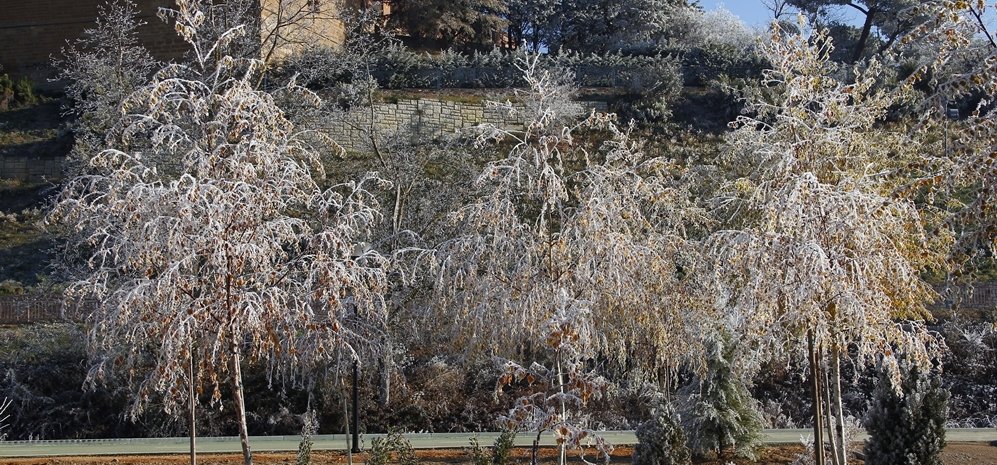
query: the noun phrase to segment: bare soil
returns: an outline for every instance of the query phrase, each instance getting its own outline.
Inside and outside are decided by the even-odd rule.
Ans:
[[[106,464],[129,465],[181,465],[189,462],[189,457],[184,455],[151,455],[145,456],[63,457],[54,458],[16,459],[0,460],[0,464],[23,465],[85,465]],[[997,446],[984,443],[950,443],[942,453],[943,463],[947,465],[997,465]],[[695,465],[726,465],[732,462],[738,465],[789,465],[804,451],[800,445],[765,447],[756,461],[706,459],[694,460]],[[450,465],[471,463],[469,452],[461,449],[416,450],[420,465]],[[243,462],[240,454],[204,454],[198,456],[198,463],[204,465],[238,465]],[[296,462],[294,453],[254,453],[254,462],[261,465],[292,464]],[[348,457],[342,452],[317,451],[312,453],[312,463],[316,465],[344,465],[348,463]],[[611,464],[630,464],[631,447],[618,447],[612,455]],[[548,448],[541,450],[540,465],[554,465],[557,461],[557,449]],[[512,464],[525,465],[530,462],[530,450],[521,448],[515,451]],[[569,464],[584,464],[576,455],[569,455]],[[355,457],[354,464],[362,464],[364,456]],[[849,462],[858,465],[864,463],[857,458]],[[589,460],[595,459],[589,455]]]

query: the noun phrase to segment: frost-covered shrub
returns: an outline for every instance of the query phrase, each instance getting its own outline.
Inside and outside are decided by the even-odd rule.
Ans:
[[[865,446],[865,464],[870,465],[943,465],[939,453],[945,446],[945,427],[949,394],[941,386],[940,379],[914,366],[903,366],[901,370],[902,380],[899,386],[894,385],[885,369],[882,370],[866,420],[866,427],[870,436]]]
[[[377,438],[372,440],[370,449],[365,462],[368,465],[386,465],[394,461],[400,465],[416,465],[418,462],[411,444],[399,431],[392,429],[383,437]]]
[[[308,411],[302,417],[302,423],[301,438],[296,456],[296,465],[310,465],[312,462],[311,452],[314,444],[313,437],[318,431],[318,419],[315,411]]]
[[[995,315],[985,316],[983,321],[972,322],[956,320],[945,322],[941,331],[948,349],[943,363],[946,368],[944,375],[945,384],[951,395],[949,406],[950,418],[958,420],[958,425],[964,427],[997,427],[997,328]]]
[[[679,416],[670,405],[662,405],[654,410],[651,419],[641,424],[636,430],[638,442],[633,451],[632,461],[633,465],[687,465],[691,463],[691,453],[686,443],[687,439],[685,434],[681,427]]]
[[[653,57],[656,59],[650,62],[650,66],[632,71],[629,75],[625,87],[628,93],[628,98],[621,99],[618,103],[617,113],[624,119],[632,119],[643,124],[660,124],[668,120],[672,114],[672,106],[681,94],[683,83],[682,71],[678,61],[670,57]]]
[[[481,447],[476,437],[470,438],[471,449],[470,449],[474,465],[508,465],[512,452],[515,446],[516,431],[511,429],[505,429],[495,440],[494,445],[490,448],[485,448]]]
[[[370,55],[369,71],[381,88],[491,88],[524,87],[526,83],[516,65],[527,57],[522,50],[507,51],[496,48],[486,52],[475,51],[471,53],[448,50],[436,55],[414,51],[395,41],[388,42]],[[681,71],[678,60],[674,56],[666,54],[653,55],[585,54],[566,51],[555,54],[543,56],[541,62],[544,67],[567,69],[574,74],[578,87],[623,87],[629,92],[645,95],[677,92],[681,84]],[[348,71],[357,69],[349,50],[309,49],[288,59],[283,66],[285,74],[298,74],[299,82],[312,88],[327,88],[364,78]]]
[[[712,43],[692,49],[684,55],[682,60],[685,71],[686,83],[690,85],[705,85],[711,80],[723,75],[734,77],[756,79],[760,77],[762,72],[767,66],[766,61],[752,49],[721,43]]]

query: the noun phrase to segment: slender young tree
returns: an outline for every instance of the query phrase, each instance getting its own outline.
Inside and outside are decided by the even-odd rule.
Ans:
[[[125,101],[124,138],[149,140],[149,148],[138,153],[108,148],[92,157],[92,173],[69,181],[52,216],[73,228],[81,238],[76,246],[87,252],[86,275],[68,289],[71,297],[96,301],[99,307],[88,319],[90,356],[94,362],[87,379],[92,383],[103,381],[111,371],[122,372],[135,394],[130,414],[137,417],[153,395],[162,395],[167,413],[178,413],[178,406],[194,397],[220,406],[225,386],[232,398],[246,465],[253,461],[248,436],[242,371],[246,363],[263,363],[271,375],[294,378],[344,352],[355,360],[378,348],[384,322],[385,260],[375,252],[356,253],[357,245],[379,219],[378,205],[368,187],[380,181],[374,177],[324,190],[315,182],[322,174],[317,152],[285,117],[272,95],[254,88],[262,62],[226,55],[227,46],[236,43],[244,28],[237,26],[220,34],[208,45],[197,35],[206,24],[205,1],[180,0],[172,13],[181,37],[191,45],[194,59],[191,63],[169,65]],[[317,101],[317,97],[292,85],[286,89]],[[175,164],[166,176],[163,164]]]
[[[86,157],[100,150],[105,144],[105,139],[120,122],[122,117],[120,107],[125,98],[147,82],[159,64],[139,42],[138,31],[144,24],[138,17],[139,12],[134,2],[127,0],[118,0],[100,5],[95,26],[84,30],[80,37],[63,48],[61,56],[53,60],[53,66],[59,70],[58,78],[66,83],[65,92],[72,104],[66,111],[76,118],[72,125],[74,132],[74,146],[70,155],[69,175],[76,175],[87,166]]]
[[[523,106],[508,105],[507,110],[525,122],[520,130],[485,126],[478,142],[481,147],[509,147],[507,154],[487,165],[477,181],[478,197],[452,214],[454,237],[438,246],[434,256],[439,266],[435,299],[425,330],[436,334],[446,343],[472,353],[487,352],[518,359],[517,352],[544,338],[542,323],[553,317],[560,293],[590,303],[595,350],[623,367],[641,366],[651,372],[694,353],[710,305],[702,300],[704,281],[699,278],[703,261],[687,228],[701,224],[705,216],[692,205],[682,169],[667,160],[645,156],[627,127],[618,126],[609,115],[595,113],[578,122],[578,108],[568,97],[571,90],[558,80],[564,74],[542,69],[536,56],[521,64],[530,88],[519,97]],[[449,328],[434,327],[445,321]]]
[[[921,320],[935,294],[920,274],[927,268],[941,268],[947,239],[926,234],[922,216],[912,201],[892,195],[901,162],[919,156],[905,131],[879,127],[889,107],[897,102],[897,94],[876,88],[880,67],[874,62],[865,70],[856,70],[855,82],[847,84],[830,77],[835,67],[829,57],[833,48],[825,32],[782,36],[777,27],[761,51],[774,67],[765,73],[763,84],[777,92],[772,100],[749,100],[750,114],[739,117],[728,140],[726,165],[736,178],[716,201],[717,211],[723,214],[728,227],[713,234],[709,242],[720,274],[727,287],[725,303],[742,336],[771,356],[791,356],[810,361],[815,411],[827,410],[833,463],[843,465],[847,460],[843,431],[840,361],[852,351],[859,366],[883,356],[894,380],[899,376],[893,356],[899,351],[920,364],[929,359],[934,341]],[[815,414],[815,436],[820,439],[821,419]],[[829,383],[822,383],[821,369],[826,366]],[[815,450],[822,454],[822,443]]]

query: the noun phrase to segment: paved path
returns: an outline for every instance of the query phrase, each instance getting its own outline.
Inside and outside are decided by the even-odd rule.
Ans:
[[[188,438],[163,438],[159,439],[125,439],[58,441],[16,441],[0,442],[0,457],[29,457],[74,456],[160,454],[183,454],[189,451]],[[468,447],[470,438],[475,433],[444,433],[440,434],[406,434],[415,449],[423,449]],[[300,440],[298,436],[251,437],[252,450],[259,452],[296,451]],[[946,434],[948,442],[984,442],[997,441],[997,429],[949,429]],[[196,450],[200,453],[236,453],[241,451],[238,438],[232,437],[216,438],[199,438]],[[801,438],[812,434],[811,430],[786,429],[782,430],[764,430],[764,441],[768,444],[800,443]],[[348,447],[347,438],[343,435],[319,435],[314,438],[313,450],[343,450]],[[612,431],[601,434],[607,441],[616,445],[627,445],[636,443],[636,438],[633,431]],[[499,433],[477,433],[481,445],[491,445]],[[527,434],[520,434],[516,440],[517,446],[531,445],[532,437]],[[547,434],[540,442],[544,445],[553,445],[553,438]],[[384,435],[363,435],[363,443],[368,446],[371,439]],[[857,440],[866,438],[863,433]]]

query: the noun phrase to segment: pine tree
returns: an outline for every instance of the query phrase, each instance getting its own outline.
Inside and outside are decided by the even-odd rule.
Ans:
[[[719,337],[710,345],[705,373],[698,376],[680,391],[683,422],[690,436],[690,446],[698,455],[714,451],[719,457],[731,448],[737,456],[751,458],[755,457],[755,450],[760,444],[760,435],[762,427],[762,419],[744,382],[734,368],[735,347],[728,335]]]
[[[691,454],[687,444],[687,438],[681,427],[679,416],[670,405],[662,405],[654,410],[651,419],[641,424],[636,431],[638,442],[634,449],[632,461],[634,465],[691,465]]]
[[[947,416],[948,392],[941,387],[939,378],[913,365],[902,367],[902,380],[900,386],[894,386],[886,369],[881,370],[874,394],[873,403],[867,415],[866,424],[870,437],[865,446],[865,464],[870,465],[943,465],[938,453],[945,447],[945,432],[944,427]]]

